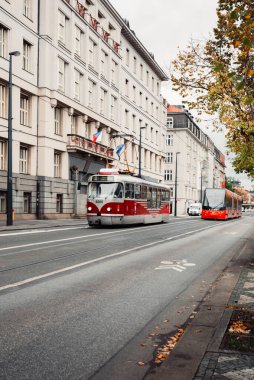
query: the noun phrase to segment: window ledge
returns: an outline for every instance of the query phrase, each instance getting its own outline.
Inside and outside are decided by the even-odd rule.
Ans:
[[[71,54],[71,51],[67,48],[65,44],[59,40],[58,41],[58,46],[62,48],[64,50],[69,54]]]
[[[86,64],[84,60],[81,56],[76,53],[74,53],[74,55],[75,59],[83,65],[86,66]]]

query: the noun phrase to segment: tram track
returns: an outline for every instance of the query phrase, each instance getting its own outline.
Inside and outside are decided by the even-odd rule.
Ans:
[[[91,254],[95,252],[100,253],[105,253],[105,245],[107,246],[107,250],[111,252],[119,251],[126,248],[127,244],[130,250],[140,250],[144,245],[148,244],[152,245],[157,244],[162,244],[166,241],[176,239],[185,235],[200,232],[217,226],[221,223],[212,224],[198,230],[194,229],[203,223],[197,223],[190,230],[189,225],[185,226],[180,231],[175,229],[174,231],[170,230],[171,233],[180,232],[176,235],[166,235],[165,233],[151,237],[155,241],[149,241],[145,235],[141,241],[140,239],[140,235],[130,239],[129,236],[123,236],[127,239],[120,241],[110,242],[110,235],[104,236],[103,234],[95,238],[91,236],[89,238],[85,237],[82,241],[76,242],[78,245],[91,242],[92,243],[96,240],[101,240],[107,238],[107,245],[104,240],[103,245],[88,248],[88,249],[54,257],[30,262],[20,265],[0,269],[0,273],[14,272],[26,268],[33,267],[59,262],[62,260],[71,259],[78,259],[79,256],[86,256],[91,258]],[[0,256],[20,255],[18,254],[48,249],[52,249],[74,244],[72,242],[65,242],[60,244],[56,244],[49,246],[42,246],[32,249],[15,252],[10,252]],[[160,230],[167,225],[160,225]],[[138,240],[139,246],[135,246]],[[136,231],[128,231],[132,233]]]

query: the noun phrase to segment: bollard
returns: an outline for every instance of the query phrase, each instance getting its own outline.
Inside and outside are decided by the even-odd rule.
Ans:
[[[14,222],[15,218],[15,211],[13,207],[12,209],[12,222]]]

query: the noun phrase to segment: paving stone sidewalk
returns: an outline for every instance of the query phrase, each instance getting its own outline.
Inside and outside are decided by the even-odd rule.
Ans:
[[[244,267],[241,273],[237,284],[234,288],[224,313],[228,319],[227,327],[219,347],[216,351],[211,345],[207,350],[205,355],[193,380],[221,380],[225,379],[244,380],[254,380],[254,263],[253,238],[252,241],[252,259],[247,266]],[[249,330],[247,334],[241,333],[229,332],[229,328],[234,323],[240,323]]]

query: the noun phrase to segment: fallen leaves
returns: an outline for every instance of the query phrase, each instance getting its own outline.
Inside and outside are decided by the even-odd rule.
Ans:
[[[234,321],[230,327],[229,327],[228,331],[232,333],[237,333],[246,334],[246,335],[250,333],[250,331],[246,325],[241,321],[235,321],[235,323]]]
[[[242,306],[234,305],[226,305],[225,308],[226,309],[241,310],[247,310],[247,308]]]
[[[157,350],[157,353],[155,358],[154,361],[155,364],[159,364],[165,360],[166,360],[170,353],[173,349],[183,334],[185,329],[179,328],[176,334],[169,339],[166,344],[165,344]]]

